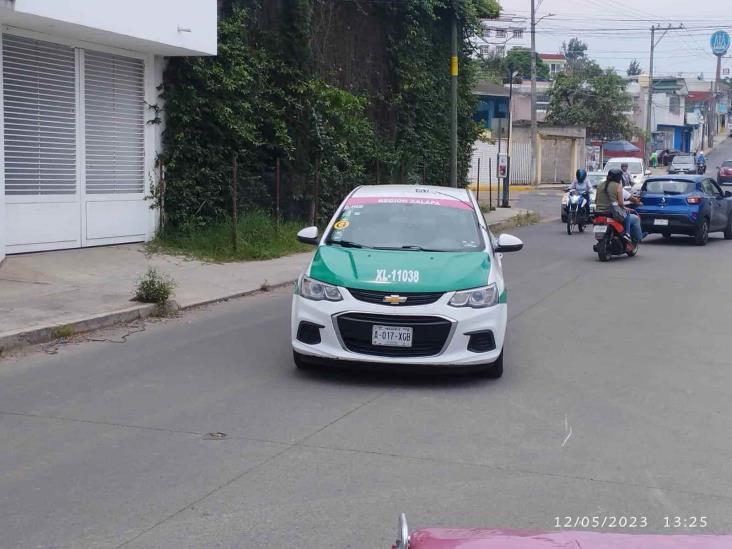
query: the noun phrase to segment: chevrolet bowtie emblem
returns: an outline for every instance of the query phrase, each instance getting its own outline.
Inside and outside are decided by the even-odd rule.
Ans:
[[[405,297],[398,295],[391,295],[383,297],[383,302],[389,304],[393,305],[397,305],[405,303],[407,301],[407,297]]]

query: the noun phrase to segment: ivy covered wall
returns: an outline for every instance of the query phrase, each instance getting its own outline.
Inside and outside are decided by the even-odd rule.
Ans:
[[[165,217],[172,226],[201,225],[228,215],[231,199],[232,156],[236,153],[239,167],[238,192],[241,207],[274,211],[274,170],[277,157],[281,165],[281,204],[284,217],[307,218],[317,209],[318,220],[326,219],[346,192],[358,184],[424,181],[432,185],[447,183],[449,151],[449,90],[450,20],[455,12],[460,23],[459,164],[462,180],[467,172],[471,148],[477,132],[472,117],[475,101],[471,91],[476,71],[469,39],[478,27],[480,17],[497,16],[499,8],[494,0],[221,0],[218,56],[207,58],[174,58],[169,61],[162,90],[166,120],[164,165],[166,174]]]

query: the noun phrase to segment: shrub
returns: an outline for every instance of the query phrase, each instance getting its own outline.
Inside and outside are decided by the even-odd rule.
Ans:
[[[134,300],[146,303],[152,303],[163,304],[167,302],[171,296],[175,287],[175,283],[173,279],[167,275],[160,273],[154,268],[150,267],[144,275],[139,280],[135,292]]]

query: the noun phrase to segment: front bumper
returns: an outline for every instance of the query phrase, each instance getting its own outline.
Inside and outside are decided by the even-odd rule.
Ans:
[[[505,303],[483,309],[457,308],[446,305],[453,293],[448,291],[435,304],[412,306],[394,306],[369,303],[357,300],[344,288],[340,288],[343,298],[341,302],[313,301],[294,294],[292,304],[291,337],[293,350],[316,362],[331,361],[341,362],[345,365],[356,363],[374,363],[398,366],[421,366],[459,369],[463,367],[486,365],[498,360],[503,347],[507,321],[507,307]],[[338,320],[344,316],[348,319],[358,317],[373,319],[373,324],[379,324],[379,318],[383,318],[383,325],[394,324],[396,317],[403,317],[405,326],[412,326],[411,320],[430,318],[450,323],[445,328],[446,337],[443,345],[441,339],[436,349],[428,350],[426,355],[414,356],[379,356],[371,353],[383,351],[399,353],[399,349],[356,346],[341,333],[344,325]],[[494,344],[491,350],[480,352],[468,349],[472,334],[492,332]],[[302,321],[319,327],[320,341],[316,343],[306,343],[298,339],[298,332]],[[415,325],[415,347],[417,343],[419,325]],[[416,349],[410,349],[408,353],[415,355]],[[353,349],[360,349],[366,352],[357,352]]]

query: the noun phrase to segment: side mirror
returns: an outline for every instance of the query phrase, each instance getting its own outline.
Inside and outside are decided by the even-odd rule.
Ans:
[[[652,173],[653,173],[651,169],[647,169],[645,172],[645,175],[648,176],[652,175]]]
[[[301,230],[297,233],[297,238],[301,243],[313,245],[317,245],[319,241],[318,233],[318,229],[315,225]]]
[[[497,240],[497,247],[495,251],[498,253],[504,253],[520,251],[523,247],[523,242],[518,238],[512,235],[508,234],[501,234]]]
[[[723,196],[728,197],[732,197],[732,192],[730,191],[725,191],[725,195]]]

